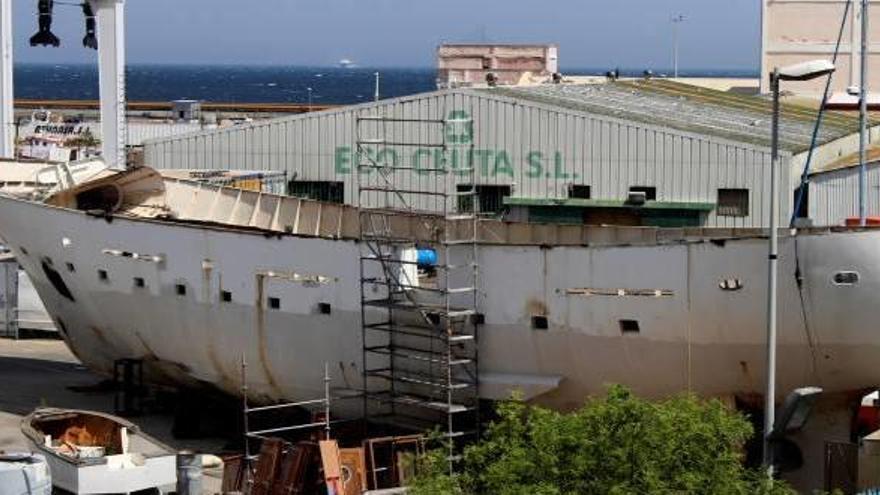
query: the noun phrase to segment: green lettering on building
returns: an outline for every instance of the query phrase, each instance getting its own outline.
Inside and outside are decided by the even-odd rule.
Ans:
[[[347,174],[352,172],[351,163],[352,151],[349,146],[338,146],[335,151],[335,172],[338,174]]]
[[[426,149],[420,148],[413,154],[412,163],[415,173],[421,175],[427,175],[432,172],[424,169],[428,168],[432,168],[431,159],[432,152]],[[425,158],[428,163],[424,164]]]
[[[511,179],[514,178],[514,170],[511,164],[510,158],[507,152],[503,150],[500,150],[495,153],[495,159],[494,176],[505,175],[509,176]]]
[[[366,165],[410,168],[418,176],[442,176],[450,170],[458,177],[469,177],[473,171],[474,176],[481,179],[497,178],[514,181],[519,178],[561,180],[577,179],[578,175],[566,170],[565,154],[561,151],[519,150],[480,148],[475,146],[474,125],[467,112],[457,110],[449,113],[445,129],[447,147],[388,147],[364,146],[362,150],[363,156],[349,146],[337,146],[334,155],[335,170],[338,175],[352,174],[358,163]],[[363,166],[360,173],[367,174],[373,170]]]

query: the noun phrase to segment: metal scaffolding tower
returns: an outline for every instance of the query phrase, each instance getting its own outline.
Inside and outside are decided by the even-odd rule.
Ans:
[[[479,431],[478,362],[478,333],[481,317],[478,308],[479,245],[477,241],[478,213],[473,161],[473,121],[462,112],[453,112],[448,119],[405,118],[382,115],[360,115],[356,122],[358,203],[360,210],[364,414],[368,424],[385,424],[422,431],[439,427],[449,441],[451,461],[455,459],[455,448]],[[419,249],[435,251],[437,263],[430,267],[419,263]],[[422,228],[397,229],[401,217]],[[425,242],[424,232],[431,232],[431,242]]]

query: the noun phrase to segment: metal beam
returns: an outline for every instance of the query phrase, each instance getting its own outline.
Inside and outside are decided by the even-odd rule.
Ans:
[[[97,18],[99,54],[99,77],[103,155],[106,162],[110,167],[122,168],[126,167],[126,157],[125,144],[126,140],[125,117],[126,103],[125,84],[125,41],[124,0],[89,0],[95,12]]]
[[[15,137],[13,100],[14,96],[13,75],[12,12],[12,0],[0,0],[0,158],[14,158],[14,137]]]

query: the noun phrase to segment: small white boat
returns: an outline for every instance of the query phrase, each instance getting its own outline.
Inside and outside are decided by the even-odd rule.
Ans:
[[[139,427],[128,421],[112,415],[97,412],[67,409],[43,408],[35,411],[22,420],[22,431],[38,451],[45,456],[49,466],[54,486],[75,494],[127,493],[150,489],[164,490],[173,488],[176,483],[176,454],[171,448],[140,431]]]

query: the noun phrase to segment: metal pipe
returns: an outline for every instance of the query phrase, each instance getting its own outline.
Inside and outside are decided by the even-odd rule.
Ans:
[[[767,370],[765,396],[764,435],[764,442],[763,463],[769,477],[773,477],[773,457],[770,438],[775,420],[775,402],[777,333],[778,233],[779,211],[778,193],[779,137],[780,89],[779,69],[775,69],[770,77],[773,96],[773,104],[771,154],[770,226],[768,263],[767,322]]]
[[[868,58],[869,0],[862,0],[861,48],[860,81],[860,136],[859,159],[859,220],[862,227],[866,226],[867,220],[867,171],[866,167],[867,129],[867,112]]]

